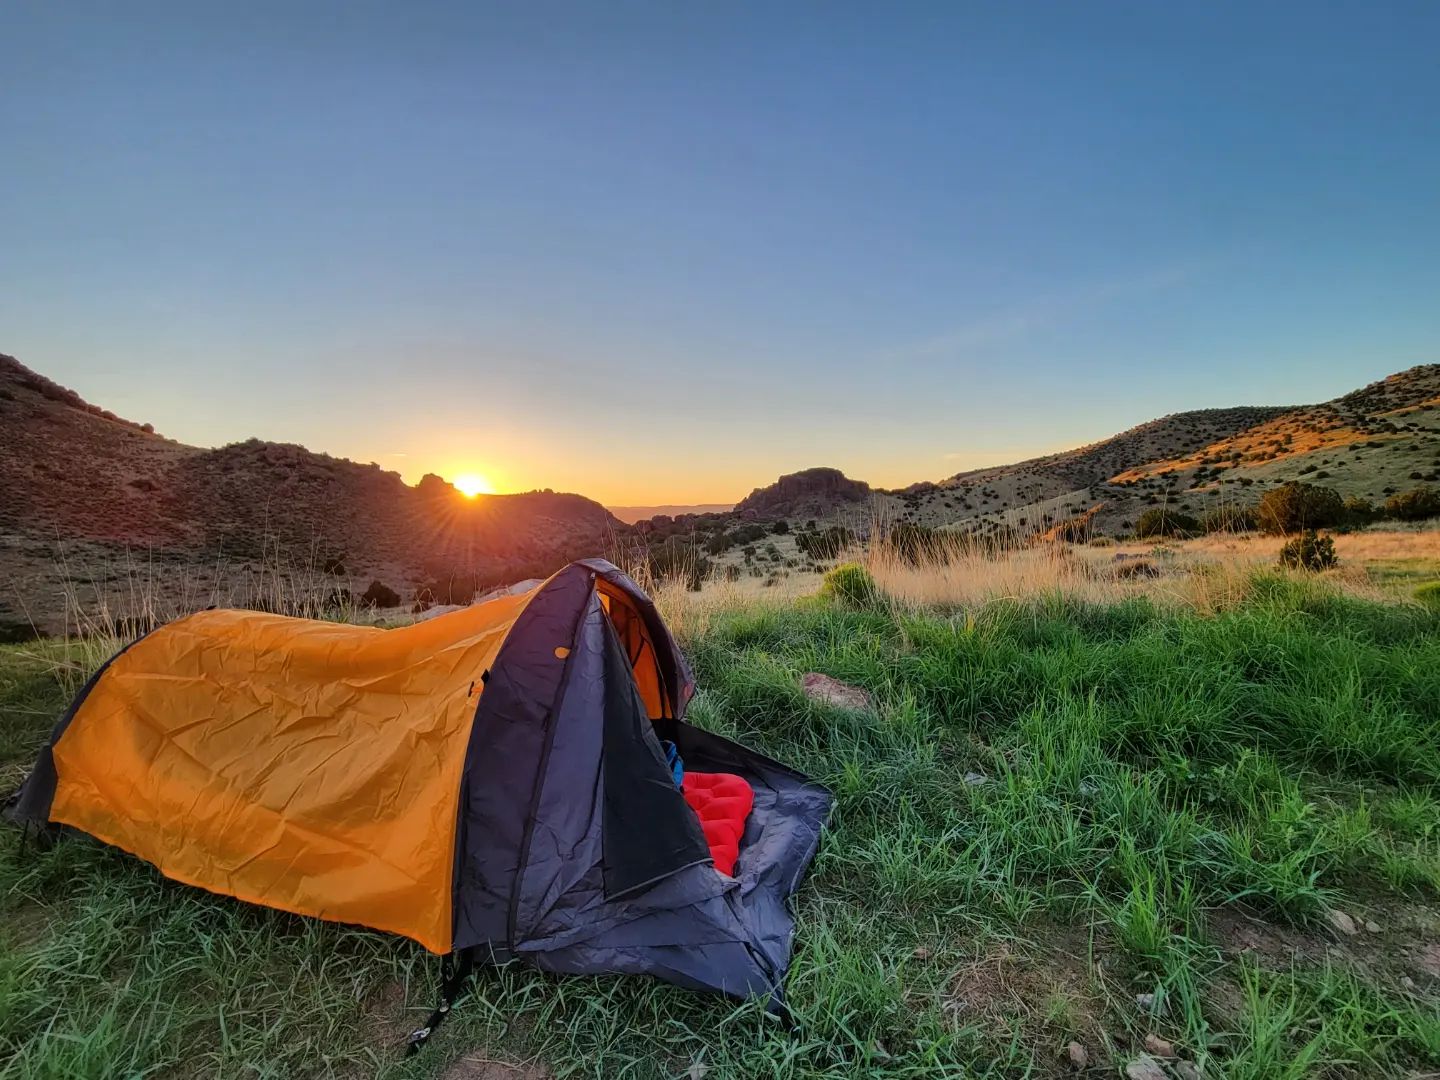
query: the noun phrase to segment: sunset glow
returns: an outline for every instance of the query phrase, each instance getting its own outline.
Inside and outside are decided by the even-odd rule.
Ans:
[[[477,473],[470,472],[460,474],[452,481],[452,485],[463,494],[468,497],[472,498],[482,494],[494,494],[494,489],[490,481],[484,476]]]

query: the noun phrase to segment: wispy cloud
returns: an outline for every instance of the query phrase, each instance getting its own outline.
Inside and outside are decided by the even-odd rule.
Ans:
[[[1037,297],[1026,302],[1001,308],[989,314],[930,337],[900,344],[883,352],[883,360],[894,361],[951,358],[969,351],[1021,338],[1035,331],[1056,325],[1120,299],[1160,291],[1182,285],[1214,269],[1224,260],[1211,256],[1155,268],[1129,275],[1083,284]]]

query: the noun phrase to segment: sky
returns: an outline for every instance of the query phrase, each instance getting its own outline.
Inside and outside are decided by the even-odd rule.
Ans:
[[[381,465],[405,475],[480,473],[498,490],[572,489],[611,504],[729,502],[785,472],[825,464],[880,486],[901,485],[1087,443],[1162,414],[1199,407],[1321,401],[1440,353],[1440,3],[627,3],[81,3],[0,5],[0,349],[107,408],[198,446],[258,436]]]

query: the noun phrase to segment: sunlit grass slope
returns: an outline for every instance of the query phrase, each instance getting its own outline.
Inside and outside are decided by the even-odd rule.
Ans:
[[[693,719],[813,773],[837,793],[835,817],[799,899],[799,926],[789,999],[802,1027],[790,1034],[748,1007],[632,978],[556,978],[517,968],[481,974],[474,992],[418,1060],[402,1062],[398,1044],[435,1000],[434,963],[417,948],[387,936],[296,919],[174,885],[132,859],[76,837],[21,855],[13,828],[0,833],[0,1077],[129,1076],[769,1077],[1051,1075],[1070,1071],[1069,1043],[1081,1046],[1095,1075],[1113,1075],[1150,1046],[1175,1076],[1245,1077],[1402,1075],[1440,1067],[1440,616],[1417,607],[1380,606],[1299,581],[1261,575],[1215,611],[1133,598],[1100,602],[1032,595],[943,611],[762,598],[675,614],[702,685]],[[51,654],[12,648],[0,653],[0,765],[6,782],[18,780],[62,703]],[[875,709],[849,713],[808,701],[797,686],[803,672],[820,671],[870,690]]]

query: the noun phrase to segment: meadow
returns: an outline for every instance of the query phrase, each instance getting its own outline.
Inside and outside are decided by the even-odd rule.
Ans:
[[[1440,617],[1379,574],[1283,574],[1258,547],[1232,557],[1175,547],[1128,551],[1062,545],[1050,551],[917,567],[882,551],[867,554],[876,595],[797,595],[813,588],[659,590],[702,686],[690,718],[805,770],[835,791],[837,809],[798,901],[799,930],[787,993],[800,1027],[785,1032],[754,1004],[737,1005],[636,978],[557,978],[514,966],[481,972],[464,1002],[419,1058],[403,1059],[401,1043],[436,1000],[436,963],[417,946],[386,935],[287,916],[170,883],[136,860],[80,837],[22,850],[16,829],[0,830],[0,1078],[117,1076],[518,1078],[1107,1076],[1203,1078],[1426,1076],[1440,1070]],[[104,649],[56,643],[0,647],[0,792],[19,783],[70,691]],[[874,708],[844,711],[806,698],[798,676],[814,670],[866,689]],[[1131,553],[1157,564],[1156,575],[1113,572]]]

